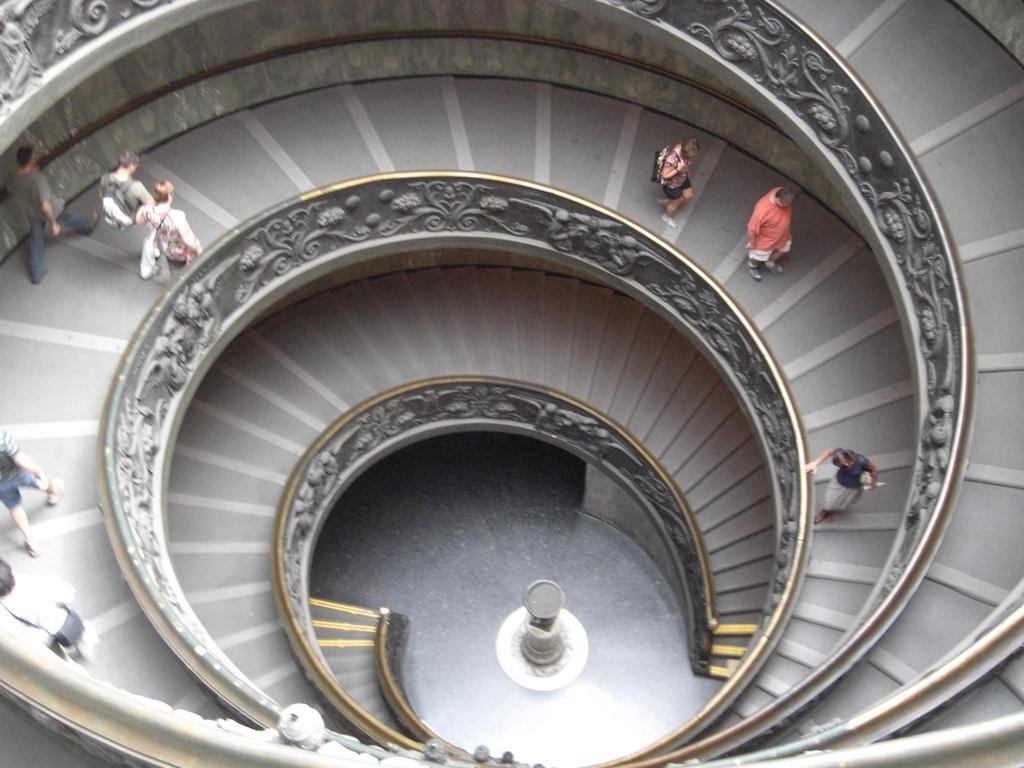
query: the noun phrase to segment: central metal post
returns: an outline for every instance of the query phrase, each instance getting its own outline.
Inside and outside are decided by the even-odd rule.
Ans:
[[[558,584],[552,580],[542,579],[530,584],[524,597],[524,604],[527,614],[521,646],[522,653],[529,662],[538,666],[547,666],[559,660],[564,650],[561,616],[566,600],[564,592]]]

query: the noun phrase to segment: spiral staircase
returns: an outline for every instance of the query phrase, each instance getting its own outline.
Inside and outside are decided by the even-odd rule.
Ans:
[[[1023,582],[1017,543],[1024,469],[1014,448],[1024,424],[1019,288],[1024,283],[1024,162],[1016,150],[1024,123],[1024,78],[1018,61],[981,26],[985,13],[925,0],[833,4],[788,0],[767,14],[790,13],[828,45],[876,100],[922,171],[936,210],[943,214],[972,315],[963,344],[977,372],[968,371],[969,450],[953,456],[948,522],[924,550],[919,585],[883,616],[888,592],[915,558],[894,559],[908,526],[917,455],[931,425],[916,359],[926,320],[906,309],[908,299],[848,192],[804,156],[828,152],[794,127],[788,140],[770,121],[783,122],[756,84],[680,62],[667,35],[665,3],[528,3],[474,22],[462,18],[458,3],[437,3],[437,18],[410,9],[398,29],[424,31],[422,37],[380,30],[368,15],[341,21],[310,2],[310,15],[294,21],[294,37],[258,44],[277,53],[247,60],[237,31],[289,29],[266,3],[193,3],[123,14],[144,36],[121,52],[129,69],[147,60],[141,44],[173,48],[205,18],[218,36],[236,24],[222,61],[188,73],[189,65],[153,63],[135,82],[116,69],[121,103],[92,118],[63,70],[40,89],[46,108],[28,99],[7,115],[8,146],[22,130],[55,149],[47,171],[88,212],[96,204],[89,180],[111,149],[130,143],[144,154],[139,177],[149,185],[159,178],[175,183],[176,201],[208,248],[245,230],[246,222],[314,188],[393,171],[448,170],[524,179],[605,207],[663,240],[719,283],[758,331],[783,373],[806,435],[806,455],[845,443],[875,458],[887,486],[870,493],[847,515],[810,533],[802,587],[765,660],[687,750],[683,742],[635,755],[633,763],[699,758],[744,761],[789,757],[815,748],[840,750],[799,759],[801,764],[840,765],[848,756],[907,764],[963,764],[965,754],[1006,766],[1024,761],[998,734],[1020,733],[1024,670],[1018,657]],[[779,536],[771,471],[745,403],[701,346],[642,298],[561,261],[445,241],[384,259],[376,267],[349,267],[267,307],[216,355],[183,413],[173,446],[168,447],[166,551],[189,606],[230,665],[272,702],[318,701],[281,625],[269,563],[275,551],[275,511],[295,463],[338,416],[386,391],[454,375],[520,381],[574,398],[618,424],[645,446],[692,509],[709,560],[717,617],[723,625],[759,624],[771,602]],[[1,554],[20,572],[48,571],[78,586],[77,607],[94,620],[103,638],[99,657],[87,670],[108,689],[105,709],[82,710],[87,683],[68,683],[68,711],[42,704],[34,684],[61,698],[61,686],[4,656],[5,734],[10,764],[104,764],[38,724],[27,724],[20,710],[99,749],[109,760],[110,729],[136,764],[177,764],[161,741],[192,744],[212,764],[318,758],[223,744],[192,717],[160,713],[171,725],[109,713],[144,696],[206,718],[225,717],[218,698],[239,715],[238,703],[188,671],[188,651],[155,630],[112,554],[96,467],[106,397],[150,307],[175,289],[177,276],[145,282],[137,274],[138,232],[97,231],[48,243],[49,275],[38,287],[25,280],[23,242],[1,264],[0,334],[9,363],[0,416],[26,452],[66,481],[69,491],[58,508],[29,507],[43,559],[29,560],[12,529]],[[778,274],[755,284],[743,268],[744,223],[755,198],[780,182],[802,187],[794,218],[794,251]],[[660,221],[650,150],[679,135],[697,135],[704,145],[694,169],[695,195],[672,228]],[[383,722],[389,715],[367,671],[368,654],[337,655],[338,678],[367,680],[351,692]],[[352,29],[342,74],[328,72],[318,32]],[[112,85],[101,64],[73,82],[82,94]],[[772,31],[758,5],[746,20],[750,36],[768,46]],[[359,46],[377,44],[380,71],[368,76]],[[4,208],[4,238],[13,246],[23,226]],[[631,45],[649,80],[627,80]],[[447,57],[432,48],[431,36],[453,39]],[[671,104],[665,91],[687,88],[685,105]],[[295,70],[305,69],[324,79],[313,89]],[[182,66],[180,76],[162,81],[160,66]],[[736,664],[718,659],[725,687]],[[1013,17],[992,22],[994,33],[1013,28]],[[390,754],[367,745],[361,755]]]

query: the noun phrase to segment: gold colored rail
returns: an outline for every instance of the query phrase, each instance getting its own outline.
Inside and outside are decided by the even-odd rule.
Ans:
[[[376,619],[379,614],[375,611],[361,607],[317,598],[309,598],[308,603],[312,606],[319,607],[360,616]]]
[[[414,736],[424,742],[434,739],[444,741],[426,725],[411,707],[398,681],[396,671],[391,667],[392,645],[391,635],[393,615],[389,612],[382,612],[378,624],[378,630],[376,640],[376,658],[378,677],[383,695],[391,712],[402,725]],[[469,754],[450,744],[449,749],[457,756],[467,759],[472,759]]]

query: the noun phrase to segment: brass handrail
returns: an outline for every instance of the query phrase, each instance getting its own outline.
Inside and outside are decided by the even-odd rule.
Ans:
[[[345,487],[345,479],[360,475],[381,451],[388,452],[410,432],[418,440],[462,426],[452,412],[463,413],[473,423],[544,438],[621,478],[622,487],[646,510],[665,541],[681,551],[671,564],[685,587],[679,591],[689,633],[689,652],[694,672],[706,672],[711,636],[717,624],[712,574],[696,520],[675,483],[645,447],[621,425],[565,393],[516,381],[482,377],[458,376],[417,381],[388,390],[348,410],[325,429],[297,463],[282,493],[275,527],[272,583],[282,622],[299,662],[326,698],[362,732],[380,743],[396,739],[396,732],[381,723],[350,696],[333,674],[315,642],[305,607],[310,602],[305,593],[312,550],[318,533]],[[675,537],[688,531],[693,547],[684,547]],[[355,459],[345,462],[353,442],[359,446]],[[388,422],[387,413],[399,417],[394,426]],[[730,691],[740,685],[738,679],[725,687]],[[701,580],[698,587],[687,568]]]
[[[230,706],[266,723],[274,719],[278,708],[222,655],[186,602],[163,543],[163,487],[173,438],[197,383],[221,349],[255,317],[292,290],[327,273],[343,255],[349,261],[372,257],[380,246],[409,251],[439,234],[451,242],[498,243],[506,251],[517,239],[528,252],[548,254],[645,298],[712,357],[760,436],[775,494],[778,542],[770,620],[731,680],[722,687],[696,722],[706,726],[710,713],[721,711],[765,660],[790,612],[806,566],[809,517],[802,429],[785,381],[750,319],[699,267],[619,214],[542,185],[489,174],[423,172],[383,174],[327,187],[285,203],[231,231],[197,261],[154,307],[125,352],[100,429],[105,461],[101,481],[114,546],[143,609],[183,660]],[[691,298],[701,285],[699,307]]]
[[[934,537],[941,533],[941,523],[943,512],[951,508],[953,492],[950,487],[957,484],[962,469],[954,469],[952,476],[948,476],[939,490],[929,501],[933,520],[939,520],[938,524],[929,523],[926,537]],[[913,557],[907,570],[912,573],[912,577],[907,577],[899,588],[894,588],[888,595],[894,598],[888,604],[894,612],[907,592],[912,591],[914,578],[920,578],[922,571],[922,561],[926,562],[934,549],[926,546],[917,549],[918,554]],[[966,410],[959,410],[952,423],[953,440],[948,445],[952,466],[960,468],[962,456],[964,424],[969,415],[970,401],[969,393],[965,396]],[[962,343],[959,348],[960,353],[968,358],[968,363],[961,372],[962,376],[969,380],[972,369],[970,359],[966,317],[962,313],[958,325],[962,335]],[[875,614],[884,618],[872,623],[870,633],[878,634],[888,622],[882,613]],[[930,203],[929,211],[937,210],[936,206],[929,200],[925,189],[926,202]],[[954,282],[958,280],[955,263],[951,271]],[[783,14],[779,10],[769,6],[774,13]],[[960,390],[966,393],[966,385]]]
[[[172,711],[168,704],[137,696],[91,677],[88,673],[42,647],[26,643],[18,637],[0,630],[0,694],[18,709],[29,711],[34,722],[58,734],[88,753],[102,755],[110,764],[177,766],[213,765],[252,768],[337,768],[339,759],[230,732],[189,712]],[[374,747],[367,748],[346,740],[345,747],[364,751],[381,759],[394,754]]]
[[[763,768],[908,768],[962,768],[966,766],[988,766],[992,768],[1008,768],[1024,764],[1024,711],[990,720],[869,745],[830,751],[815,751],[777,760],[751,761],[736,757],[730,764]]]
[[[780,116],[777,121],[824,154],[815,157],[847,192],[865,237],[873,243],[885,269],[900,283],[905,304],[897,306],[917,339],[918,407],[920,426],[915,462],[915,482],[897,539],[865,609],[838,648],[792,688],[740,722],[664,755],[636,754],[626,761],[637,768],[651,768],[667,760],[683,760],[735,749],[757,734],[791,723],[800,710],[840,678],[887,629],[923,579],[949,521],[965,469],[973,395],[975,364],[969,319],[955,247],[936,203],[908,146],[863,83],[823,40],[771,0],[729,5],[700,3],[695,0],[643,0],[620,9],[597,3],[605,12],[643,18],[649,34],[670,45],[698,51],[730,78],[762,94]]]
[[[442,740],[415,712],[404,693],[395,665],[401,652],[397,646],[402,643],[393,637],[394,633],[395,614],[382,610],[378,622],[378,627],[375,642],[375,655],[379,682],[383,696],[389,709],[399,722],[419,741]],[[471,755],[465,754],[464,758],[471,759]],[[449,744],[449,750],[454,748]],[[402,617],[403,622],[408,621]]]
[[[915,680],[835,726],[824,728],[809,736],[743,755],[743,763],[775,760],[813,750],[845,748],[884,738],[896,730],[914,724],[986,679],[1021,648],[1024,640],[1024,580],[1014,591],[1002,617],[992,622],[961,647],[952,649],[944,660],[922,674]],[[735,764],[735,758],[707,761],[706,768],[725,768]]]

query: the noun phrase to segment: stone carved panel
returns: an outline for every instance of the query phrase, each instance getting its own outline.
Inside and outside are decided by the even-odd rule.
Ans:
[[[861,86],[827,51],[770,1],[682,0],[663,5],[651,14],[626,2],[625,7],[655,22],[673,26],[681,36],[700,45],[738,71],[810,129],[824,151],[840,164],[874,218],[877,230],[894,256],[893,271],[900,277],[916,321],[917,349],[926,380],[925,413],[917,454],[913,492],[904,517],[905,533],[884,592],[895,587],[943,493],[951,480],[948,461],[963,432],[955,428],[964,410],[967,362],[962,330],[965,320],[965,306],[956,278],[951,245],[941,229],[939,217],[910,155]]]
[[[0,6],[0,116],[6,114],[14,103],[36,90],[45,78],[47,69],[55,65],[70,52],[126,20],[171,0],[4,0]]]
[[[325,191],[319,196],[286,204],[247,226],[203,255],[154,309],[126,359],[103,426],[110,451],[106,473],[112,508],[125,548],[150,597],[147,611],[191,648],[204,677],[220,679],[233,696],[245,695],[257,709],[275,707],[222,657],[186,603],[163,544],[163,504],[154,491],[169,455],[168,436],[187,403],[188,384],[224,332],[238,333],[256,304],[301,282],[301,273],[327,269],[351,249],[375,242],[469,235],[478,238],[499,235],[505,248],[510,238],[560,254],[565,261],[597,270],[624,285],[668,316],[717,362],[763,440],[778,507],[778,553],[771,600],[774,605],[790,582],[797,539],[793,534],[803,500],[798,496],[797,431],[780,387],[751,332],[732,313],[726,300],[691,266],[630,225],[548,190],[501,179],[455,174],[382,176]],[[366,414],[366,440],[394,428],[395,415],[378,410]],[[318,482],[329,483],[337,468],[324,456]],[[651,479],[639,478],[652,497],[668,492]],[[458,407],[485,409],[493,406],[469,401]],[[671,535],[683,546],[688,536],[676,529]]]
[[[632,496],[656,521],[670,541],[677,578],[681,578],[690,635],[690,660],[696,672],[707,672],[711,632],[707,616],[714,615],[713,596],[704,589],[706,557],[702,554],[697,524],[655,465],[615,426],[579,406],[549,392],[519,383],[466,379],[424,384],[375,403],[341,424],[298,471],[299,480],[288,508],[282,545],[284,574],[292,613],[304,623],[309,648],[316,646],[316,637],[308,618],[307,576],[314,535],[353,476],[360,474],[378,454],[405,440],[412,430],[421,435],[426,427],[442,432],[456,429],[468,422],[506,429],[512,427],[548,438],[623,481]]]
[[[156,764],[128,751],[120,749],[98,738],[86,729],[80,729],[57,718],[30,702],[1,687],[0,694],[4,696],[5,700],[31,721],[68,740],[83,752],[109,765],[121,768],[151,768]]]
[[[915,459],[913,488],[904,513],[902,534],[895,546],[887,573],[874,597],[876,605],[914,576],[907,567],[930,530],[932,518],[941,511],[938,501],[949,494],[958,475],[950,460],[965,439],[962,425],[969,396],[969,354],[963,330],[967,323],[965,302],[959,285],[952,246],[910,152],[874,104],[866,89],[849,75],[840,62],[782,10],[766,0],[677,0],[649,12],[646,3],[609,0],[657,24],[673,27],[688,46],[694,42],[739,73],[809,129],[823,152],[843,168],[850,184],[871,214],[878,237],[891,254],[890,270],[899,280],[906,295],[925,385],[922,420]],[[761,737],[762,743],[794,724],[796,712]]]

